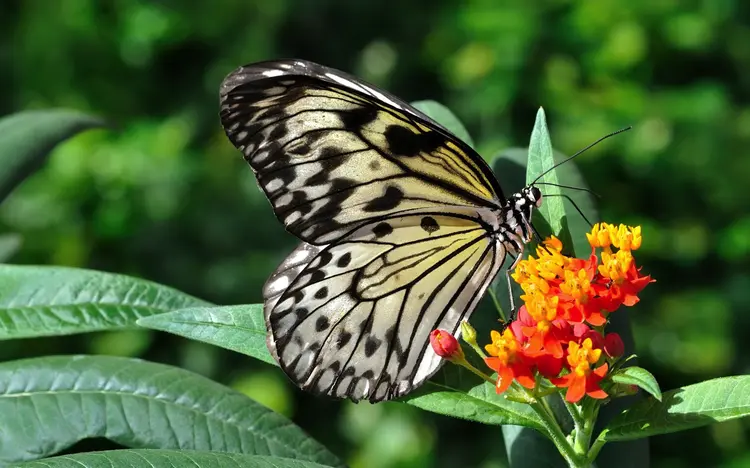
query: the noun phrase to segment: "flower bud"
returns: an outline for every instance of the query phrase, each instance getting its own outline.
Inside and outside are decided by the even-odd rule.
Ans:
[[[464,355],[460,345],[454,336],[445,330],[433,330],[430,334],[430,343],[435,353],[442,358],[452,360],[463,359]]]
[[[624,352],[624,344],[620,336],[616,333],[610,333],[605,336],[604,341],[604,349],[607,355],[611,357],[616,358],[622,356]]]
[[[466,321],[461,321],[461,335],[464,341],[471,346],[477,346],[476,338],[477,334],[476,330]]]

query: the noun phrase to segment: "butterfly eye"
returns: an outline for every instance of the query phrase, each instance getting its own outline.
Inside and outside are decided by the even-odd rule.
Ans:
[[[531,197],[531,198],[535,203],[536,207],[540,207],[542,203],[542,195],[539,189],[535,187],[532,187],[530,191]]]

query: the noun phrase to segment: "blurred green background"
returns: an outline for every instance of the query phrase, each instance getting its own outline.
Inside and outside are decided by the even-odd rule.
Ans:
[[[554,147],[570,154],[608,132],[630,124],[635,129],[591,150],[577,160],[591,187],[602,196],[600,207],[604,221],[642,224],[645,238],[638,262],[659,281],[647,289],[639,306],[629,310],[641,364],[653,372],[664,390],[718,376],[750,372],[750,149],[750,3],[742,0],[582,1],[473,0],[455,1],[218,0],[203,2],[116,0],[5,0],[0,7],[0,114],[38,108],[69,107],[104,117],[117,125],[113,131],[89,131],[58,147],[43,170],[23,184],[0,208],[0,232],[19,232],[24,244],[12,262],[86,267],[146,277],[220,304],[259,302],[262,282],[297,242],[277,222],[239,153],[226,141],[218,120],[218,83],[238,65],[266,59],[297,56],[349,71],[408,100],[435,99],[448,105],[463,120],[487,159],[508,146],[526,146],[538,105],[546,108]],[[130,332],[8,342],[0,349],[0,359],[75,352],[131,355],[182,366],[229,384],[290,417],[355,467],[506,466],[500,430],[421,412],[402,404],[356,405],[313,398],[292,387],[277,369],[226,351],[163,334]],[[750,465],[748,421],[740,420],[650,440],[654,467]],[[98,439],[77,445],[74,450],[114,447]]]

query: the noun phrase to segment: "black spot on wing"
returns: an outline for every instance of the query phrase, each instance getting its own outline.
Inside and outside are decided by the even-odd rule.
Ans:
[[[333,257],[333,254],[328,251],[324,251],[319,254],[319,255],[315,264],[315,268],[320,268],[329,264]]]
[[[404,198],[404,192],[396,186],[388,186],[385,191],[381,196],[370,201],[362,210],[366,212],[374,212],[391,210],[397,207],[401,203]]]
[[[295,304],[301,302],[304,297],[304,292],[301,290],[303,289],[299,289],[292,293],[292,297]]]
[[[278,125],[269,133],[268,138],[272,140],[278,140],[284,138],[287,134],[288,132],[285,125]]]
[[[350,264],[351,260],[351,252],[347,252],[341,256],[337,261],[336,265],[340,268],[344,268],[348,266]]]
[[[336,345],[338,349],[342,349],[350,341],[352,337],[351,333],[345,330],[342,330],[339,334],[336,341]]]
[[[377,118],[378,112],[376,108],[367,106],[369,107],[361,107],[350,110],[342,111],[339,114],[343,124],[347,130],[356,131],[360,129],[367,124],[373,121]]]
[[[422,229],[431,234],[431,233],[435,232],[440,229],[440,227],[437,222],[432,216],[426,216],[421,219],[420,225]]]
[[[323,316],[321,316],[316,320],[315,327],[315,328],[317,332],[321,332],[325,330],[329,327],[330,323],[327,317]]]
[[[381,222],[373,228],[373,232],[377,238],[387,236],[393,232],[393,228],[389,223],[385,222]]]
[[[371,357],[378,349],[382,343],[382,340],[376,338],[371,336],[366,339],[364,351],[367,358]]]
[[[317,299],[324,299],[327,297],[328,293],[328,288],[324,286],[323,286],[313,295]]]
[[[408,128],[398,125],[391,125],[386,128],[384,133],[390,152],[396,155],[403,156],[415,156],[422,152],[432,152],[441,146],[445,144],[446,138],[435,131],[429,131],[421,133],[415,133]]]

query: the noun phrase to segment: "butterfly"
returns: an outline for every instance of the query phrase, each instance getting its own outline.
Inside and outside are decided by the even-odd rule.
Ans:
[[[542,193],[532,184],[506,198],[487,164],[475,151],[434,120],[397,97],[338,70],[303,60],[279,60],[246,65],[227,75],[220,88],[221,123],[230,141],[243,153],[278,218],[302,243],[283,261],[264,286],[264,310],[269,350],[288,377],[302,389],[338,398],[376,402],[402,397],[422,384],[440,368],[441,361],[429,344],[429,333],[436,328],[460,335],[460,323],[468,318],[499,271],[507,254],[520,259],[533,234],[532,211],[542,205]]]

